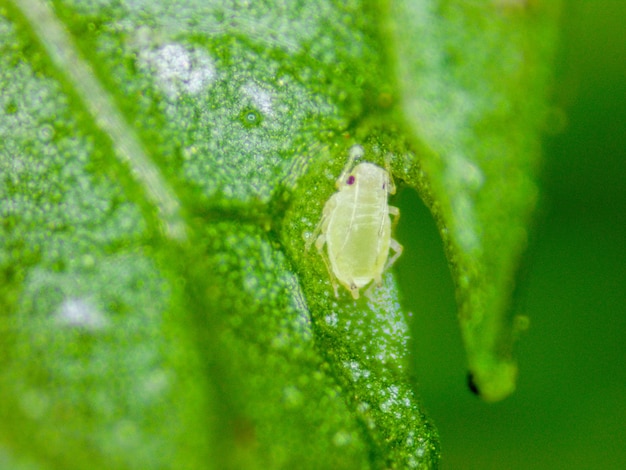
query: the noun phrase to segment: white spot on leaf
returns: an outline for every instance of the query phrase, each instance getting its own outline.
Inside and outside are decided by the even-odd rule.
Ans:
[[[32,419],[37,420],[44,418],[50,407],[50,399],[46,394],[34,389],[30,389],[21,393],[19,397],[19,403],[22,410],[26,415]]]
[[[470,252],[480,249],[480,235],[477,228],[473,201],[471,196],[483,185],[485,177],[479,167],[458,153],[453,153],[448,156],[445,177],[446,184],[451,196],[452,209],[454,217],[456,237],[463,250]]]
[[[211,57],[203,51],[198,49],[188,49],[179,44],[168,44],[155,49],[144,50],[140,54],[140,59],[143,64],[153,71],[156,83],[169,98],[175,99],[181,94],[197,94],[201,92],[215,80],[217,76],[216,67]]]
[[[263,114],[268,117],[273,115],[272,97],[270,93],[254,83],[247,83],[242,90],[244,95],[248,97],[256,108]]]
[[[73,328],[82,329],[90,331],[96,331],[101,330],[107,327],[109,323],[108,319],[104,315],[92,302],[87,299],[75,298],[68,298],[62,302],[55,314],[54,318],[58,325]]]
[[[303,395],[301,391],[295,386],[291,385],[284,388],[283,391],[283,399],[286,406],[290,408],[294,408],[302,405],[303,399]]]
[[[352,441],[352,437],[349,432],[348,432],[344,430],[339,430],[333,437],[332,441],[335,446],[339,447],[343,447],[350,444]]]
[[[334,327],[338,325],[338,317],[337,313],[333,312],[324,317],[324,320],[328,326]]]

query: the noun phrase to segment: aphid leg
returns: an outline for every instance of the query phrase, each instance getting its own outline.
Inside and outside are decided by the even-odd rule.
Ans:
[[[326,235],[322,234],[316,240],[315,244],[316,248],[324,263],[328,272],[335,296],[338,297],[338,287],[337,282],[333,273],[330,265],[330,261],[327,254],[324,249],[324,245],[326,244]]]
[[[387,271],[396,261],[399,258],[403,251],[403,246],[399,244],[393,237],[390,241],[390,249],[394,251],[393,255],[387,262],[383,270],[383,272]],[[365,295],[369,297],[374,287],[378,287],[382,285],[382,274],[380,274],[374,278],[374,282],[369,286],[365,293]]]
[[[316,226],[314,230],[311,234],[307,239],[305,245],[305,251],[308,251],[313,243],[317,245],[319,238],[320,233],[325,234],[329,214],[333,211],[336,205],[335,197],[331,197],[331,198],[324,207],[322,216],[319,222]]]
[[[385,165],[387,180],[387,190],[388,194],[392,194],[392,195],[396,193],[396,188],[395,183],[393,179],[391,168],[391,156],[387,155],[385,159]]]
[[[387,206],[388,212],[389,215],[393,217],[391,224],[391,233],[393,233],[394,232],[399,220],[400,214],[400,212],[398,208],[394,206]],[[385,219],[381,217],[381,223],[379,229],[379,235],[382,235],[384,229],[384,225]]]
[[[398,208],[394,206],[388,206],[388,211],[389,215],[393,217],[391,227],[391,233],[394,233],[396,227],[399,221],[400,213],[399,208]]]
[[[403,251],[403,246],[396,241],[395,239],[391,238],[390,241],[390,249],[395,252],[388,260],[384,270],[389,269],[396,261],[401,255]],[[394,233],[396,227],[399,221],[400,216],[400,212],[398,207],[392,206],[388,206],[388,212],[392,218],[391,229],[391,233]]]
[[[307,251],[308,252],[311,246],[315,242],[317,246],[317,243],[318,237],[322,229],[323,224],[325,220],[324,221],[324,217],[322,217],[322,218],[313,231],[306,240],[305,247],[305,251]]]
[[[364,295],[369,298],[371,298],[371,295],[374,289],[378,287],[382,286],[382,277],[383,276],[379,275],[374,278],[372,283],[370,283],[370,284],[365,291]]]
[[[403,251],[403,246],[396,241],[394,238],[390,239],[390,249],[395,252],[394,253],[388,260],[386,265],[385,266],[384,271],[388,270],[396,261],[401,255]]]
[[[339,177],[336,182],[336,187],[339,188],[344,184],[347,175],[352,172],[356,164],[356,161],[363,157],[364,153],[363,147],[357,144],[352,146],[349,150],[348,155],[348,161]]]

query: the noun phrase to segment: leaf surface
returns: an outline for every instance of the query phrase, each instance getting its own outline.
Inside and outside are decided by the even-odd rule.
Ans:
[[[464,148],[451,157],[439,146],[439,115],[419,116],[411,114],[435,74],[449,70],[411,68],[421,50],[446,46],[437,33],[411,48],[422,20],[367,2],[102,2],[17,0],[0,7],[0,467],[23,469],[143,468],[436,468],[439,454],[437,433],[425,416],[409,374],[408,326],[392,273],[385,273],[382,284],[356,302],[343,290],[336,299],[320,256],[303,249],[354,143],[362,144],[368,159],[381,165],[390,159],[395,177],[417,188],[443,227],[464,314],[470,302],[478,302],[486,318],[503,311],[508,289],[500,297],[485,295],[510,283],[535,194],[532,178],[536,157],[515,163],[512,172],[525,192],[507,202],[516,210],[490,232],[496,205],[488,202],[509,179],[490,186],[499,167],[481,166],[493,157],[475,139],[454,137],[443,147]],[[522,121],[530,136],[515,146],[516,155],[527,144],[536,152],[537,127]],[[485,248],[493,237],[506,239],[499,257]],[[470,204],[474,220],[458,207],[458,201]],[[434,18],[441,29],[450,19],[448,14]],[[458,91],[468,83],[453,81],[445,86]],[[476,34],[467,24],[445,26]],[[425,132],[422,118],[435,130]]]

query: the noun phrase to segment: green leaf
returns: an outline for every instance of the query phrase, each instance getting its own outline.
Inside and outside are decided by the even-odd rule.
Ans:
[[[0,424],[0,467],[21,469],[144,468],[437,468],[438,436],[424,414],[409,373],[408,326],[392,273],[357,302],[343,291],[335,298],[323,262],[314,250],[305,251],[305,236],[314,229],[353,143],[364,146],[367,159],[381,164],[390,158],[394,175],[419,190],[442,226],[459,288],[462,315],[479,316],[499,325],[532,203],[534,158],[512,162],[512,175],[524,191],[497,193],[512,181],[494,181],[500,167],[490,166],[492,147],[512,144],[515,156],[537,148],[537,118],[506,123],[480,106],[475,115],[518,130],[505,137],[488,128],[470,139],[466,130],[441,141],[439,113],[418,117],[411,102],[434,96],[428,86],[439,72],[446,78],[455,65],[412,69],[417,55],[449,46],[436,31],[481,36],[470,27],[447,13],[433,16],[435,33],[423,36],[418,47],[413,35],[423,32],[423,19],[372,4],[355,2],[105,2],[17,0],[0,5]],[[467,347],[492,352],[501,328],[481,326],[480,341]],[[477,85],[458,78],[434,91],[473,93]],[[531,76],[526,85],[534,108],[541,110],[543,85]],[[518,100],[509,82],[494,95],[482,89],[483,100]],[[456,130],[469,118],[462,113],[452,120]],[[496,252],[486,249],[494,239],[506,241]],[[534,22],[514,26],[521,36]],[[466,201],[474,220],[456,204]],[[468,50],[456,35],[460,55]],[[481,304],[470,315],[467,304]]]
[[[398,76],[401,106],[412,138],[419,149],[419,164],[406,171],[406,181],[419,189],[438,223],[456,286],[460,323],[467,353],[471,387],[488,402],[506,398],[515,388],[517,366],[512,355],[513,342],[529,322],[524,316],[511,317],[510,303],[518,264],[527,242],[529,223],[538,198],[537,177],[540,136],[550,112],[546,103],[555,38],[558,3],[509,0],[482,2],[419,2],[404,0],[390,3],[387,31]]]

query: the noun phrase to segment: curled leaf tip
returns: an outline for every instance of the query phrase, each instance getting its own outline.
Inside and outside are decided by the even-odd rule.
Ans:
[[[468,388],[475,394],[487,402],[495,402],[503,400],[515,391],[518,372],[517,364],[509,360],[508,362],[500,362],[492,364],[487,367],[483,366],[471,369],[468,375]]]

